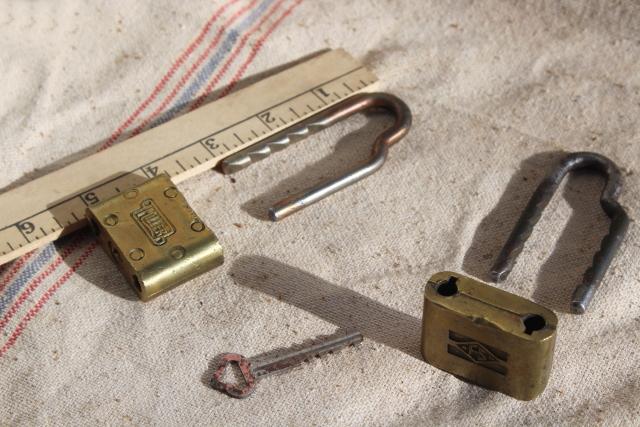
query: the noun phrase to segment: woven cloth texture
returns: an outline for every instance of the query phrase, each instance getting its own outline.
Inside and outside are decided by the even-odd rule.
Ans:
[[[634,219],[640,207],[640,5],[631,1],[414,1],[242,0],[48,2],[8,0],[0,3],[0,147],[2,151],[0,187],[8,188],[83,157],[185,111],[202,95],[207,102],[284,64],[327,48],[343,47],[377,74],[382,89],[403,98],[413,111],[414,125],[407,137],[391,149],[385,166],[372,176],[278,223],[268,222],[265,209],[282,196],[351,169],[367,159],[373,137],[391,122],[383,115],[360,116],[334,126],[231,177],[210,170],[178,186],[196,211],[216,233],[226,251],[224,265],[147,303],[139,302],[116,268],[86,232],[77,233],[4,267],[0,279],[0,425],[389,425],[640,424],[640,235],[634,221],[586,315],[569,314],[569,299],[608,228],[608,220],[598,204],[603,178],[580,172],[567,178],[546,210],[509,278],[499,287],[553,309],[560,319],[550,384],[538,399],[526,403],[464,382],[425,363],[419,353],[424,285],[433,273],[449,269],[487,280],[488,270],[535,187],[565,151],[595,151],[611,158],[623,171],[625,182],[620,200]],[[214,358],[224,352],[258,355],[347,328],[360,329],[365,339],[361,345],[314,361],[286,374],[264,378],[250,398],[239,402],[209,387]]]

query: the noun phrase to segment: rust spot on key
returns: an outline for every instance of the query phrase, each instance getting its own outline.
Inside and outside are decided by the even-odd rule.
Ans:
[[[325,336],[320,339],[313,340],[305,345],[293,347],[282,351],[272,352],[266,355],[249,359],[237,353],[225,353],[221,355],[211,380],[212,387],[236,398],[245,398],[252,394],[259,379],[268,374],[285,371],[301,364],[315,357],[319,357],[325,354],[330,354],[349,346],[358,344],[363,340],[363,336],[358,332],[347,333],[343,331],[331,336]],[[244,384],[238,384],[223,382],[223,375],[230,364],[236,364],[242,374]]]
[[[237,398],[243,398],[248,397],[254,391],[257,381],[251,369],[251,363],[248,359],[241,355],[236,353],[226,353],[221,356],[220,361],[213,375],[211,383],[214,388]],[[236,384],[224,382],[222,379],[228,365],[236,363],[243,376],[244,386],[240,386]]]

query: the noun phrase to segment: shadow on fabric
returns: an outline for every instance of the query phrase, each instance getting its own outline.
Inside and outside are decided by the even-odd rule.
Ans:
[[[256,219],[268,221],[268,209],[280,200],[325,181],[344,175],[370,159],[375,138],[391,124],[393,119],[387,114],[373,110],[362,113],[367,119],[366,125],[344,135],[338,140],[332,153],[290,176],[285,177],[280,181],[258,196],[244,203],[241,208]],[[274,153],[272,161],[284,161],[294,163],[291,169],[295,169],[296,163],[294,159],[285,156],[281,157],[279,153]],[[312,141],[300,141],[295,143],[312,145]],[[307,139],[313,140],[316,136],[311,134]],[[287,166],[282,169],[287,171]]]
[[[362,333],[365,339],[370,339],[399,350],[422,361],[420,348],[422,320],[388,307],[356,292],[333,284],[309,273],[262,256],[242,256],[231,267],[230,274],[236,283],[242,286],[260,291],[311,313],[343,329],[356,330]]]
[[[590,171],[578,171],[570,174],[554,197],[563,197],[572,209],[571,215],[566,222],[561,235],[548,237],[549,246],[555,245],[554,249],[542,265],[536,281],[536,287],[531,298],[536,302],[556,311],[570,312],[570,297],[575,287],[580,284],[584,273],[590,265],[593,256],[598,249],[601,240],[607,232],[609,220],[600,207],[599,200],[604,181],[598,173]],[[512,177],[497,205],[481,222],[477,229],[470,247],[466,253],[463,262],[463,270],[485,281],[490,282],[489,271],[531,196],[541,181],[567,153],[560,151],[537,153],[524,160]],[[540,223],[548,221],[552,214],[550,205],[541,218]],[[523,263],[531,260],[519,259],[516,268]],[[540,230],[540,226],[536,226],[534,234]],[[539,256],[533,262],[539,262]]]

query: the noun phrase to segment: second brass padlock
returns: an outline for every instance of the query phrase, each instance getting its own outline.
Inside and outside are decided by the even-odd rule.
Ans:
[[[436,367],[460,377],[469,382],[504,393],[521,400],[531,400],[540,394],[546,386],[551,369],[556,335],[557,317],[551,310],[526,299],[465,276],[450,272],[440,272],[430,278],[425,291],[422,339],[422,353],[426,361]]]

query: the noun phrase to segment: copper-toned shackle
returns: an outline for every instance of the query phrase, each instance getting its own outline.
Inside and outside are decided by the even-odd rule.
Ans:
[[[338,178],[327,181],[282,200],[269,209],[270,220],[277,221],[298,211],[370,175],[382,167],[386,159],[389,147],[403,138],[407,133],[411,125],[411,113],[407,105],[401,100],[393,95],[384,93],[362,93],[351,97],[311,117],[296,125],[281,132],[264,142],[257,144],[229,157],[222,162],[222,172],[227,173],[233,173],[248,166],[253,162],[269,156],[273,152],[278,151],[318,130],[328,127],[357,113],[374,108],[385,110],[395,117],[393,125],[381,133],[374,141],[371,157],[367,163],[349,172]]]

